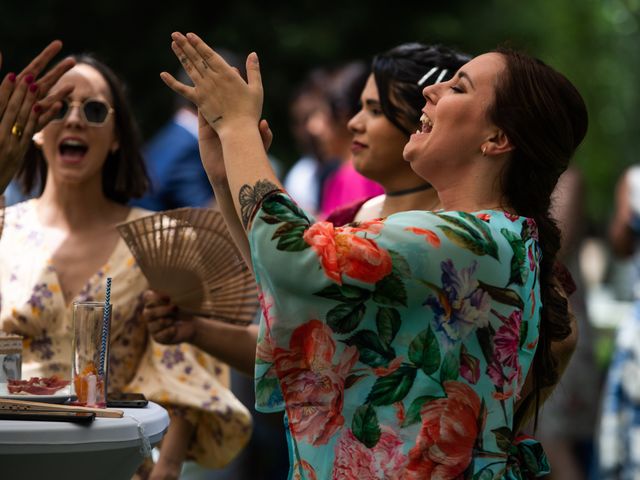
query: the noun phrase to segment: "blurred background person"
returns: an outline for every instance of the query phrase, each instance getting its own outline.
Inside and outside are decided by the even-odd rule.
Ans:
[[[317,214],[320,206],[321,182],[323,165],[326,161],[318,144],[318,139],[309,131],[309,119],[318,111],[322,109],[324,103],[322,91],[322,85],[327,79],[327,70],[318,68],[311,71],[303,82],[295,91],[291,99],[289,109],[289,120],[290,130],[297,149],[302,155],[293,165],[284,179],[284,185],[298,204],[304,209]],[[336,166],[330,167],[326,174],[330,173]]]
[[[352,134],[348,127],[348,121],[359,111],[359,98],[369,74],[369,68],[362,62],[351,62],[332,70],[322,85],[323,103],[308,119],[308,131],[315,137],[319,149],[324,160],[320,175],[320,216],[324,217],[337,208],[361,199],[380,194],[383,190],[381,186],[357,173],[353,166],[351,156]]]
[[[167,210],[183,207],[210,207],[214,200],[213,191],[201,162],[197,141],[198,128],[197,109],[189,102],[179,95],[174,95],[175,113],[166,125],[145,145],[144,152],[145,163],[151,184],[149,189],[142,198],[132,200],[132,205],[155,211]],[[221,53],[230,64],[242,69],[241,74],[245,75],[243,63],[235,53],[221,48]],[[179,74],[182,82],[190,84],[190,78],[181,70]]]
[[[640,166],[636,165],[628,169],[622,176],[617,185],[615,197],[616,202],[614,216],[609,229],[609,239],[614,253],[623,258],[631,258],[634,268],[632,281],[635,298],[634,314],[623,318],[618,328],[613,355],[609,368],[604,393],[598,442],[599,478],[609,480],[640,479],[640,301],[640,250],[637,245],[640,238]]]

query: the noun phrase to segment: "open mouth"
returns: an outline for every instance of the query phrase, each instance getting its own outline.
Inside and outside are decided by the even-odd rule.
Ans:
[[[88,145],[85,143],[77,139],[64,139],[59,145],[58,149],[61,157],[65,160],[72,161],[77,161],[83,158],[88,150]]]
[[[431,132],[433,128],[433,122],[426,114],[424,112],[420,118],[421,125],[421,129],[416,132],[417,133],[431,133]]]

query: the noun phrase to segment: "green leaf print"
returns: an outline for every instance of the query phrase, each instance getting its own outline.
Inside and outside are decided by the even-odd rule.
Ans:
[[[475,239],[468,234],[443,225],[437,227],[440,228],[450,241],[462,248],[469,250],[476,255],[481,256],[486,254],[484,244],[481,240]]]
[[[379,336],[381,341],[386,345],[390,345],[399,330],[401,323],[400,315],[397,309],[386,307],[380,307],[377,312],[376,321]]]
[[[380,340],[379,335],[370,330],[360,330],[343,342],[349,346],[356,346],[359,352],[359,361],[374,368],[384,366],[388,366],[389,362],[395,358],[395,351],[387,345],[383,344]]]
[[[344,303],[336,306],[329,311],[326,316],[327,323],[332,330],[337,333],[343,334],[352,332],[360,323],[366,310],[365,304],[360,303]]]
[[[373,299],[376,303],[391,306],[407,306],[407,293],[402,279],[393,273],[391,273],[375,284],[375,289],[373,293]]]
[[[356,374],[350,374],[345,380],[344,388],[347,389],[358,383],[361,379],[369,377],[365,374],[358,375]]]
[[[266,223],[272,225],[282,223],[280,219],[274,216],[264,214],[260,216],[260,219]]]
[[[475,474],[472,478],[472,480],[493,480],[494,478],[494,473],[491,468],[485,468]]]
[[[310,223],[305,214],[295,203],[284,197],[280,197],[272,196],[262,204],[262,211],[272,217],[276,218],[282,222],[290,222],[296,224],[303,224],[309,227]]]
[[[518,450],[528,470],[535,473],[549,470],[549,466],[548,461],[541,444],[537,443],[529,444],[523,442],[518,446]]]
[[[266,405],[270,403],[270,398],[273,392],[278,386],[278,379],[274,377],[263,377],[256,383],[256,401],[260,404]]]
[[[366,400],[368,402],[376,406],[389,405],[402,400],[407,394],[411,388],[415,379],[417,371],[415,367],[408,365],[402,365],[399,369],[388,375],[377,379],[372,388]]]
[[[374,407],[368,403],[357,408],[354,414],[352,422],[352,430],[355,437],[368,448],[373,448],[378,442],[381,436],[381,432],[377,416]]]
[[[401,278],[409,278],[411,275],[411,270],[409,264],[405,258],[397,252],[391,250],[387,250],[390,256],[392,261],[392,272]]]
[[[501,427],[496,429],[491,430],[495,437],[496,443],[498,447],[501,451],[506,453],[510,452],[512,445],[513,437],[513,433],[509,428],[505,427]]]
[[[499,260],[498,253],[498,249],[497,244],[493,236],[492,231],[488,224],[484,221],[480,219],[475,215],[465,212],[459,212],[458,214],[464,219],[475,226],[480,232],[486,243],[486,250],[488,254],[497,260]]]
[[[476,335],[482,351],[484,357],[487,363],[490,363],[493,357],[493,338],[496,332],[490,324],[486,327],[478,328],[476,331]]]
[[[407,427],[413,424],[421,422],[421,411],[424,404],[442,397],[426,396],[421,396],[414,399],[406,413],[405,418],[401,426],[402,428]]]
[[[276,248],[281,251],[286,251],[293,252],[302,251],[311,247],[308,243],[304,241],[303,236],[307,227],[303,225],[285,224],[275,232],[272,239],[278,238],[278,242]]]
[[[451,380],[455,380],[459,377],[460,361],[460,357],[459,352],[454,349],[448,351],[445,355],[444,359],[440,368],[440,383]]]
[[[519,347],[522,348],[525,344],[527,339],[528,333],[528,322],[524,321],[522,321],[520,327],[520,334]]]
[[[345,303],[353,302],[360,303],[369,299],[371,295],[370,291],[362,288],[346,284],[340,285],[333,284],[314,294],[315,296],[319,296],[327,299]]]
[[[527,270],[526,253],[525,245],[520,236],[505,228],[502,228],[501,232],[508,242],[512,249],[513,253],[510,268],[511,270],[509,284],[514,283],[518,285],[523,285]]]
[[[431,375],[439,368],[441,359],[439,344],[435,335],[430,327],[423,331],[415,337],[409,346],[408,352],[410,361],[419,368],[427,375]]]
[[[512,289],[493,286],[480,281],[478,281],[479,288],[487,292],[492,299],[500,303],[516,307],[522,310],[524,307],[524,303],[521,297]]]
[[[439,218],[452,224],[459,227],[460,231],[447,226],[438,226],[452,242],[461,247],[469,250],[478,255],[489,255],[495,259],[499,260],[497,244],[488,225],[474,215],[463,212],[458,212],[465,220],[459,218],[447,215],[438,215]]]

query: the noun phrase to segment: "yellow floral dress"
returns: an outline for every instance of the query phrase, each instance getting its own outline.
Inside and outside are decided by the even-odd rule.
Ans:
[[[246,445],[251,433],[251,415],[229,389],[229,371],[226,365],[186,344],[166,346],[153,342],[141,318],[142,293],[148,288],[148,284],[123,240],[119,240],[107,263],[94,274],[74,300],[66,305],[52,260],[53,254],[44,230],[37,217],[35,201],[31,200],[5,209],[4,229],[0,242],[0,329],[24,336],[22,377],[58,375],[67,379],[70,375],[72,312],[73,301],[104,301],[106,277],[112,277],[111,301],[113,305],[110,350],[109,391],[134,391],[144,393],[148,399],[169,408],[172,414],[181,413],[197,428],[188,449],[188,456],[206,468],[219,468],[228,463]],[[127,220],[139,218],[151,213],[134,207]]]

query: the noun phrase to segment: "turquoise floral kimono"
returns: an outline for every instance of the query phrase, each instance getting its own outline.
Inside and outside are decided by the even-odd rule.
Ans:
[[[539,257],[536,226],[532,220],[498,211],[429,213],[422,211],[403,212],[384,219],[338,227],[328,222],[313,223],[285,194],[270,194],[256,214],[250,235],[254,268],[261,291],[263,313],[256,362],[256,404],[261,412],[286,411],[291,462],[290,479],[520,479],[541,476],[549,471],[541,446],[531,438],[517,438],[512,429],[515,405],[536,351],[541,302],[538,285]]]

